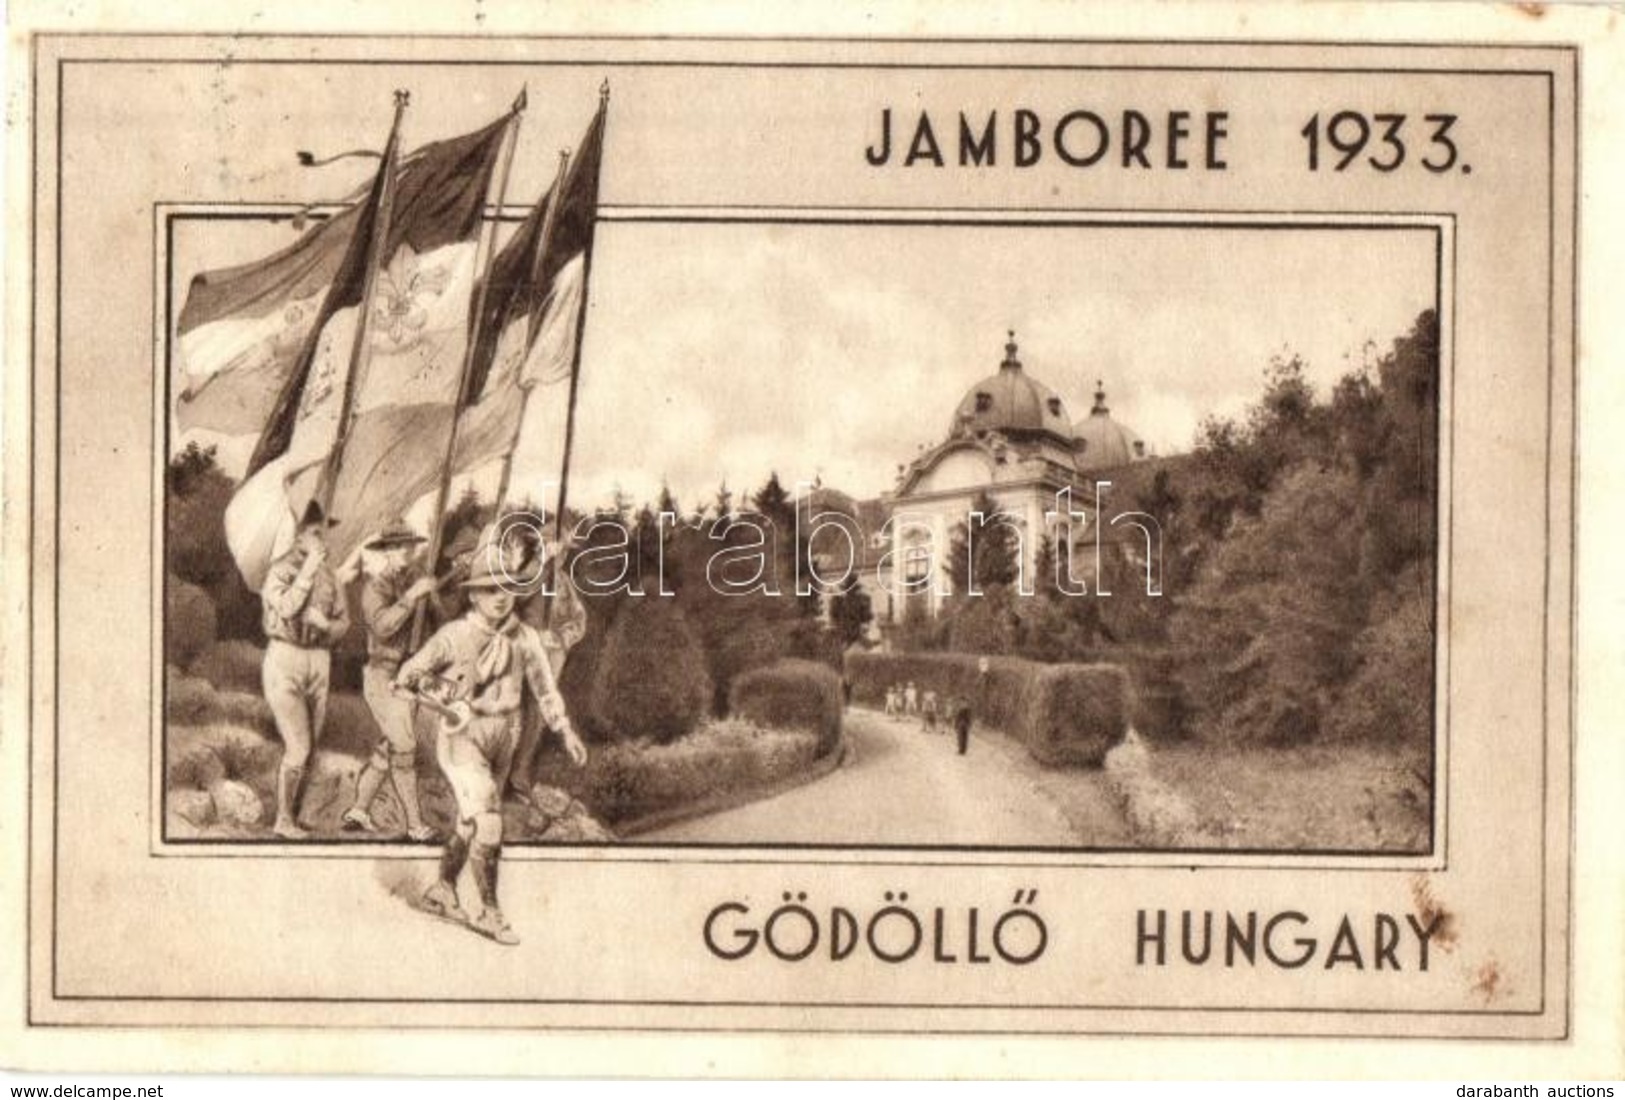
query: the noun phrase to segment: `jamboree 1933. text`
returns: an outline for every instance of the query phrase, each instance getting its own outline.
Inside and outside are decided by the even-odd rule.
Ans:
[[[1054,162],[1075,169],[1102,168],[1224,172],[1232,167],[1228,146],[1236,124],[1229,110],[1163,111],[1073,109],[1050,118],[1032,109],[960,111],[950,115],[896,111],[887,105],[870,124],[862,156],[873,168],[1028,168]],[[1473,172],[1457,143],[1458,115],[1442,111],[1388,112],[1332,107],[1311,112],[1296,132],[1305,168],[1311,172],[1371,171],[1384,174],[1415,167],[1433,174]]]

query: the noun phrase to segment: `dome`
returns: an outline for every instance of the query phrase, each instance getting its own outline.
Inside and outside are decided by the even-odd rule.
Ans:
[[[1016,356],[1017,346],[1012,331],[1005,347],[1006,355],[998,372],[983,379],[970,388],[958,404],[949,436],[998,432],[1017,439],[1047,433],[1065,441],[1071,437],[1070,423],[1064,404],[1054,391],[1025,372]]]
[[[1078,447],[1076,458],[1077,466],[1082,471],[1105,469],[1128,464],[1147,457],[1145,445],[1135,432],[1113,419],[1106,404],[1103,382],[1097,382],[1095,401],[1089,416],[1077,422],[1073,431]]]

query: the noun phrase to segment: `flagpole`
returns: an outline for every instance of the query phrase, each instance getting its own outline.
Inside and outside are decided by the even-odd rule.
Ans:
[[[531,272],[533,285],[552,241],[557,211],[567,189],[570,161],[570,152],[561,150],[559,154],[559,164],[540,232],[537,247],[532,258]],[[521,407],[503,459],[495,506],[499,514],[506,505],[510,487],[514,456],[525,421],[532,392],[537,387],[535,383],[527,386],[522,385]],[[545,303],[537,303],[534,307],[524,347],[527,355]]]
[[[339,411],[336,435],[318,491],[318,497],[324,517],[329,513],[353,418],[358,376],[364,373],[370,354],[370,325],[375,279],[389,235],[395,189],[394,172],[397,160],[400,128],[411,95],[407,90],[395,90],[395,116],[379,170],[382,179],[378,208],[374,213],[354,338]]]
[[[427,558],[428,568],[432,571],[437,565],[443,541],[444,513],[449,492],[462,413],[470,401],[471,368],[485,320],[485,308],[493,259],[496,253],[496,237],[504,204],[509,175],[517,144],[519,118],[527,104],[527,94],[523,89],[511,108],[505,146],[496,181],[496,215],[484,240],[485,254],[477,265],[481,272],[475,290],[471,325],[461,368],[459,387],[440,473],[432,516]],[[414,614],[410,650],[417,651],[426,625],[427,601],[419,601]]]
[[[563,456],[561,466],[560,483],[555,516],[555,541],[559,546],[563,546],[563,527],[576,417],[578,385],[587,308],[593,248],[588,247],[583,258],[581,301],[578,311],[568,395]],[[606,78],[600,88],[600,112],[603,120],[599,135],[599,147],[602,151],[607,129],[607,110],[610,91]],[[597,202],[595,201],[592,216],[595,222],[597,217]],[[600,151],[599,171],[601,172],[602,156]]]

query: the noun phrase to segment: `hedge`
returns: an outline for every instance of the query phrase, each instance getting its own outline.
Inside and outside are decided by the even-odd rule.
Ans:
[[[164,628],[166,662],[183,668],[189,665],[202,653],[215,644],[217,628],[216,611],[212,600],[203,589],[170,574],[166,578],[166,610]]]
[[[821,757],[834,750],[840,741],[844,703],[841,679],[828,665],[806,659],[783,659],[771,665],[746,672],[735,678],[729,690],[729,710],[731,715],[761,726],[807,730],[817,735],[817,756]]]
[[[581,802],[601,821],[617,826],[700,803],[706,799],[746,793],[804,774],[817,758],[815,737],[799,730],[764,729],[736,719],[708,723],[677,742],[663,745],[650,741],[623,741],[593,749],[585,766],[578,769],[556,754],[545,754],[537,778],[544,785],[559,787]]]
[[[855,702],[882,706],[888,686],[913,682],[919,692],[934,691],[944,702],[958,695],[970,702],[974,719],[1019,738],[1038,761],[1047,765],[1072,764],[1099,765],[1110,748],[1122,740],[1128,729],[1133,694],[1127,672],[1116,665],[1045,664],[1012,657],[988,656],[986,677],[979,672],[980,656],[948,653],[878,654],[850,654],[845,665]]]

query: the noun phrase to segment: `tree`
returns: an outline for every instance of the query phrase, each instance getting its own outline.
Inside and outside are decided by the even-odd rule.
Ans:
[[[204,590],[214,605],[216,627],[220,638],[262,640],[261,601],[243,582],[225,539],[224,514],[237,486],[217,465],[215,448],[189,443],[170,463],[166,471],[166,559],[170,573]]]
[[[829,600],[829,607],[831,623],[843,649],[863,638],[866,629],[874,618],[870,596],[861,589],[855,576],[849,573]]]
[[[948,626],[950,648],[958,652],[997,655],[1014,653],[1020,633],[1021,621],[1015,610],[1015,596],[1007,585],[994,583],[981,594],[957,598]]]
[[[1051,600],[1061,598],[1062,594],[1059,582],[1057,548],[1054,538],[1046,531],[1041,535],[1035,553],[1032,589],[1035,595]]]
[[[991,586],[1005,586],[1016,582],[1020,573],[1020,540],[1007,514],[1001,512],[989,494],[984,489],[974,496],[965,520],[952,529],[947,561],[943,563],[955,595],[970,595],[976,592],[986,592]]]
[[[1259,516],[1239,521],[1185,596],[1171,624],[1184,694],[1213,732],[1229,738],[1285,745],[1317,736],[1331,692],[1350,672],[1350,644],[1363,625],[1366,596],[1358,572],[1359,544],[1346,536],[1365,522],[1353,475],[1307,461],[1294,468],[1264,501]]]
[[[667,744],[692,731],[708,710],[713,693],[701,644],[674,600],[656,597],[625,600],[605,642],[594,679],[591,703],[596,718],[622,738],[649,738]]]
[[[722,524],[724,531],[734,516],[733,493],[724,481],[719,486],[716,492],[713,508],[715,521]]]
[[[775,470],[769,474],[768,481],[751,498],[756,511],[784,533],[793,529],[795,520],[795,508],[789,493],[785,490],[778,477]]]

